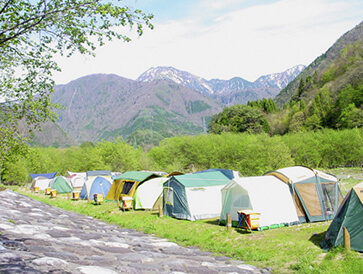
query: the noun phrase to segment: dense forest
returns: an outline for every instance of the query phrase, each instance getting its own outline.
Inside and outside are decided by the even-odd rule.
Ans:
[[[268,171],[294,165],[304,165],[320,169],[335,167],[363,166],[363,128],[341,130],[325,129],[318,131],[303,132],[272,136],[265,133],[255,134],[247,133],[229,133],[174,137],[165,139],[157,146],[145,151],[141,148],[136,148],[126,143],[122,138],[112,142],[84,143],[80,146],[64,148],[44,147],[29,148],[25,146],[23,153],[27,156],[13,155],[11,161],[4,162],[2,178],[6,183],[25,183],[30,181],[29,173],[45,173],[57,171],[59,175],[67,175],[67,171],[78,172],[84,172],[90,170],[110,170],[114,172],[123,172],[131,170],[146,170],[171,172],[175,171],[186,172],[193,172],[210,168],[222,168],[236,170],[245,176],[261,175]]]

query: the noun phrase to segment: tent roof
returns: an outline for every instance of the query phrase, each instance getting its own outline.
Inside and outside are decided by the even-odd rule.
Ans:
[[[281,180],[275,177],[270,175],[265,175],[267,176],[262,176],[242,177],[231,180],[229,184],[225,186],[222,190],[223,191],[237,185],[246,190],[247,191],[260,191],[262,187],[263,188],[270,187],[271,183],[280,184],[281,184]],[[266,187],[263,186],[266,185]]]
[[[90,176],[103,176],[101,175],[107,176],[111,176],[111,174],[112,176],[111,171],[107,170],[95,170],[93,171],[87,171],[86,173],[87,177]]]
[[[69,175],[69,177],[79,176],[82,177],[86,177],[86,172],[75,172],[67,171]]]
[[[41,177],[40,176],[50,179],[54,178],[57,172],[55,172],[51,173],[37,174],[29,174],[33,180],[34,179],[37,177]]]
[[[205,170],[197,172],[196,173],[213,172],[218,171],[222,173],[227,177],[230,179],[231,179],[235,178],[235,174],[238,174],[238,172],[232,170],[224,169],[209,169]]]
[[[291,183],[295,183],[302,182],[310,180],[315,177],[318,176],[321,182],[335,182],[337,181],[336,177],[330,174],[325,173],[321,171],[315,170],[314,169],[303,166],[291,166],[293,167],[288,167],[268,172],[264,175],[273,175],[277,177],[286,183],[291,182]]]
[[[114,180],[127,180],[141,182],[146,180],[150,178],[159,177],[159,176],[152,172],[134,171],[128,171],[114,178]]]
[[[219,171],[214,171],[216,172],[206,172],[189,174],[176,176],[171,177],[174,178],[180,183],[186,187],[199,187],[212,186],[225,185],[229,183],[230,179],[223,174],[223,173]]]

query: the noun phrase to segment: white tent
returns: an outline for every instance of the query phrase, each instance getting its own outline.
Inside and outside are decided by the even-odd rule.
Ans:
[[[31,187],[30,187],[33,191],[35,187],[39,187],[40,192],[41,191],[45,191],[46,188],[48,188],[49,182],[53,179],[49,179],[45,177],[41,176],[35,178],[32,180]]]
[[[222,194],[222,200],[221,223],[225,222],[227,214],[230,214],[234,226],[238,224],[238,215],[237,211],[244,210],[251,210],[256,213],[259,213],[259,227],[269,227],[273,225],[288,224],[298,223],[299,221],[296,210],[288,185],[273,176],[258,176],[254,177],[243,177],[234,179],[221,190]]]
[[[86,172],[82,172],[76,173],[78,172],[72,172],[68,171],[69,175],[71,175],[67,178],[71,181],[73,188],[82,188],[85,182],[86,178]]]
[[[134,197],[134,201],[135,209],[153,209],[156,202],[157,202],[158,198],[162,196],[163,188],[163,183],[170,178],[166,177],[159,177],[157,178],[151,179],[146,181],[137,187]]]

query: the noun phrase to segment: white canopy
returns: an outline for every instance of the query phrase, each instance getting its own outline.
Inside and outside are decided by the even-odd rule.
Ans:
[[[238,215],[237,211],[248,209],[260,214],[259,219],[259,227],[268,226],[285,223],[297,223],[299,219],[297,215],[296,210],[291,194],[289,190],[289,186],[280,180],[273,176],[258,176],[254,177],[243,177],[234,179],[222,189],[222,205],[221,220],[225,220],[227,214],[230,214],[232,221],[238,221]]]
[[[160,177],[148,180],[137,187],[134,197],[135,201],[135,209],[153,209],[153,207],[155,203],[162,194],[163,190],[163,184],[166,180],[170,179],[166,177]]]

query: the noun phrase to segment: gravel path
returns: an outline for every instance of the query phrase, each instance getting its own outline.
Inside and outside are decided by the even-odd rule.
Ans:
[[[9,190],[0,191],[0,273],[95,273],[99,274],[106,273],[268,273],[269,269],[260,269],[240,261],[234,261],[227,257],[215,257],[208,253],[192,247],[186,248],[160,238],[105,223],[90,217],[56,208]]]

